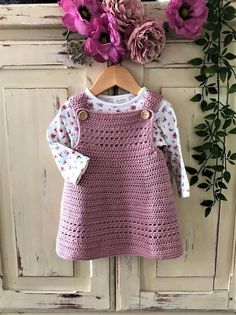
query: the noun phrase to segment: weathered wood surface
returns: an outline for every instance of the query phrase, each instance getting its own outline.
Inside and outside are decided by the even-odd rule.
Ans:
[[[106,65],[94,63],[92,67],[73,67],[60,53],[64,39],[62,35],[63,28],[60,21],[62,12],[56,4],[40,5],[24,5],[0,6],[0,159],[1,165],[0,188],[0,240],[2,260],[0,271],[1,288],[0,297],[0,311],[5,312],[62,312],[100,310],[127,310],[154,311],[158,314],[165,310],[179,310],[178,314],[198,314],[189,310],[214,310],[214,314],[224,314],[223,310],[235,310],[236,292],[235,261],[235,210],[236,178],[235,169],[232,168],[232,179],[227,194],[228,202],[222,204],[221,208],[216,208],[206,220],[199,205],[202,196],[199,189],[193,186],[191,198],[180,200],[176,197],[185,251],[183,257],[174,260],[158,261],[147,260],[136,257],[124,257],[100,259],[88,262],[65,262],[56,257],[54,249],[59,213],[59,203],[62,185],[62,179],[53,161],[46,142],[46,127],[62,103],[68,96],[91,85],[97,75]],[[140,84],[161,92],[173,104],[178,119],[184,158],[186,165],[195,163],[191,157],[191,148],[200,140],[194,135],[193,128],[201,116],[198,105],[189,101],[190,97],[198,91],[198,84],[193,78],[198,71],[187,63],[189,59],[200,54],[200,49],[189,41],[176,38],[170,34],[167,44],[159,61],[142,66],[126,61],[122,63],[128,67]],[[146,11],[150,17],[163,16],[164,4],[145,3]],[[235,147],[235,140],[232,136],[229,140],[229,146]],[[236,98],[232,96],[232,105]]]

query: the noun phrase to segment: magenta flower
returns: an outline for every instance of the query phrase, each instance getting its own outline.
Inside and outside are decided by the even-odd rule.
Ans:
[[[178,34],[189,39],[194,39],[201,35],[203,26],[207,19],[208,15],[208,9],[206,5],[204,0],[171,0],[168,5],[165,11],[165,14],[168,20],[169,27],[174,30]]]
[[[86,36],[90,33],[91,29],[91,23],[94,17],[99,16],[102,12],[102,6],[100,1],[98,0],[59,0],[59,4],[62,8],[66,14],[62,18],[62,22],[65,27],[71,31],[80,33],[82,35],[86,35]]]
[[[157,59],[160,55],[162,50],[165,45],[166,39],[165,32],[161,24],[157,21],[152,21],[146,20],[141,23],[134,28],[128,39],[127,43],[127,47],[130,59],[135,62],[143,64],[150,62]]]
[[[110,60],[114,63],[119,63],[126,53],[125,47],[121,40],[120,33],[119,33],[116,21],[113,15],[108,13],[104,13],[99,17],[95,18],[92,23],[92,30],[86,41],[85,45],[85,49],[86,53],[94,58],[98,62],[105,62]]]
[[[118,27],[121,32],[125,32],[128,26],[134,26],[143,19],[144,15],[144,8],[142,2],[139,0],[104,0],[103,2],[103,6],[105,11],[114,15],[116,19],[118,26]]]

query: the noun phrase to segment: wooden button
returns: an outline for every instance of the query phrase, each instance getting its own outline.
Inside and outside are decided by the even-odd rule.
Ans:
[[[141,113],[141,117],[144,119],[148,119],[150,116],[150,112],[147,110],[142,110]]]
[[[79,119],[82,120],[86,120],[88,117],[88,112],[84,110],[81,110],[78,115]]]

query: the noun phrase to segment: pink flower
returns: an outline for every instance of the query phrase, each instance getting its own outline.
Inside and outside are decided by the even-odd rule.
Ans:
[[[127,41],[127,47],[129,54],[130,59],[135,62],[143,64],[155,60],[160,54],[165,44],[166,40],[165,32],[161,24],[157,21],[152,21],[146,20],[134,28]]]
[[[134,26],[143,19],[144,15],[144,8],[142,2],[139,0],[104,0],[104,10],[114,15],[116,19],[118,26],[118,27],[121,32],[125,32],[127,27],[130,26]]]
[[[73,32],[78,32],[82,35],[86,35],[86,36],[90,33],[91,29],[91,23],[94,17],[101,14],[102,10],[101,2],[98,0],[61,0],[58,2],[66,14],[62,18],[62,22],[64,26],[68,29]]]
[[[168,20],[169,27],[174,30],[177,34],[190,39],[194,39],[201,35],[203,26],[207,19],[208,15],[208,9],[206,5],[204,0],[171,0],[168,5],[166,9],[165,14]]]
[[[96,61],[101,62],[105,62],[110,60],[114,63],[118,63],[125,56],[126,50],[121,40],[120,34],[118,30],[115,18],[111,14],[107,13],[103,13],[100,17],[95,18],[92,23],[92,30],[89,36],[86,41],[85,46],[85,50],[87,54],[93,57]]]

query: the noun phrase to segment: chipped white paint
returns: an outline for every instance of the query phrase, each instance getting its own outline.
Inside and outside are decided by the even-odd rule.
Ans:
[[[62,28],[61,21],[61,17],[63,13],[62,9],[56,4],[29,4],[27,5],[0,5],[0,26],[6,29],[10,27],[19,28],[26,28],[39,27],[37,26],[44,27],[53,26]],[[155,18],[156,16],[163,17],[163,9],[166,5],[163,3],[151,3],[149,4],[145,3],[145,10],[147,15],[152,18]]]
[[[178,310],[179,315],[198,314],[189,310],[214,310],[214,314],[236,309],[235,242],[235,208],[236,180],[235,169],[231,168],[233,176],[227,195],[229,201],[220,208],[215,208],[206,220],[199,205],[202,198],[198,189],[193,187],[191,199],[177,200],[178,216],[181,226],[185,249],[183,257],[171,260],[156,261],[130,256],[123,256],[115,258],[105,258],[89,261],[66,262],[55,255],[55,239],[59,215],[59,205],[62,180],[52,160],[45,138],[45,129],[63,101],[70,95],[91,85],[96,77],[106,65],[94,63],[92,67],[74,67],[59,53],[63,48],[64,38],[62,34],[63,28],[60,21],[62,13],[56,4],[42,4],[40,5],[24,5],[0,6],[0,135],[1,139],[0,154],[1,169],[0,192],[0,233],[2,257],[0,268],[1,291],[0,296],[0,312],[7,312],[40,312],[79,312],[88,314],[89,310],[140,310],[139,314],[152,309],[158,314],[165,310]],[[193,127],[197,122],[201,114],[196,104],[188,100],[197,90],[197,84],[192,77],[198,72],[187,63],[191,56],[199,56],[200,48],[171,34],[160,60],[143,66],[124,61],[124,66],[128,67],[140,84],[161,92],[174,106],[179,122],[184,157],[186,165],[193,164],[190,147],[196,145],[199,140],[193,133]],[[163,16],[164,3],[145,3],[145,10],[149,17]],[[235,147],[235,139],[231,136],[229,146]],[[19,138],[21,133],[23,141]]]
[[[197,187],[191,187],[191,198],[181,200],[176,196],[178,215],[181,227],[185,250],[183,256],[172,260],[152,260],[120,257],[117,273],[117,309],[124,310],[139,309],[143,310],[190,309],[215,310],[219,309],[224,310],[230,309],[229,302],[229,283],[232,260],[234,229],[236,176],[235,170],[231,167],[233,176],[228,194],[229,203],[223,203],[221,208],[215,207],[209,217],[205,219],[200,204],[202,197]],[[144,76],[143,81],[146,86],[159,91],[173,104],[178,119],[184,158],[186,165],[193,165],[197,163],[191,157],[192,153],[190,148],[199,144],[199,138],[194,135],[193,128],[199,121],[202,114],[197,104],[190,101],[191,96],[198,92],[198,84],[193,78],[197,71],[191,68],[174,64],[170,67],[172,61],[171,57],[164,63],[160,62],[157,67],[150,67],[146,66],[144,72],[140,67],[140,72]],[[235,105],[235,97],[232,96],[231,102]],[[176,50],[181,49],[181,44],[177,44]],[[187,58],[187,54],[182,57],[182,62]]]
[[[171,292],[160,293],[150,292],[142,292],[140,298],[141,302],[140,308],[144,310],[172,310],[179,309],[186,310],[190,309],[197,310],[226,310],[228,305],[228,296],[226,290],[220,290],[216,292],[198,292],[197,294],[191,293]]]
[[[109,286],[109,258],[91,261],[67,262],[58,257],[55,252],[55,246],[56,234],[59,222],[60,198],[62,186],[62,179],[53,162],[46,140],[46,128],[62,103],[68,96],[85,87],[86,77],[86,71],[80,69],[26,70],[20,69],[16,70],[2,70],[0,82],[1,90],[1,163],[2,167],[1,180],[1,242],[3,261],[3,287],[0,306],[2,311],[66,309],[109,309],[110,305]]]

